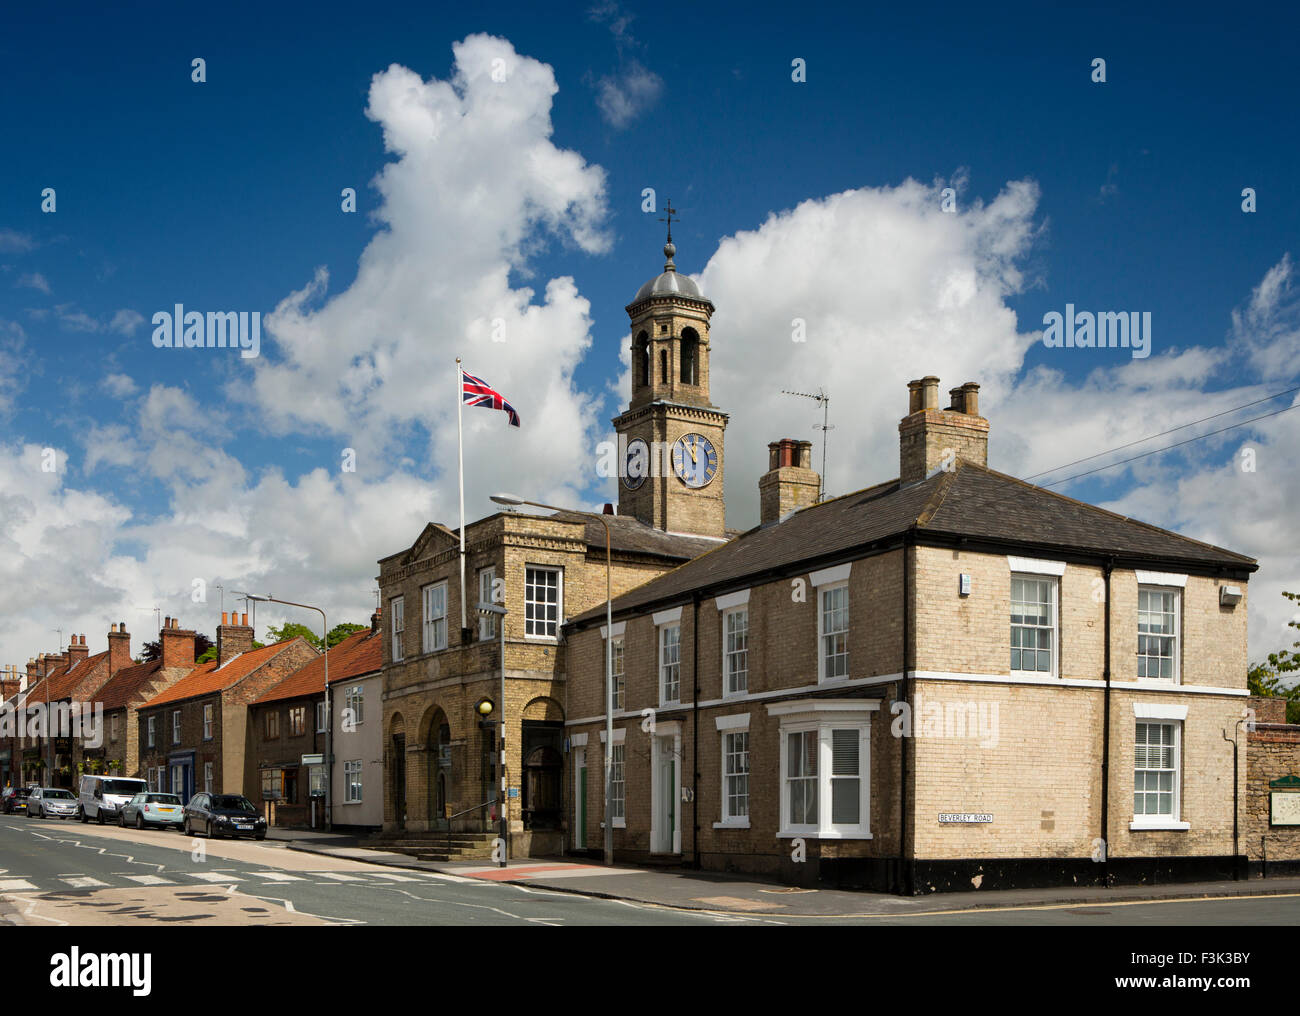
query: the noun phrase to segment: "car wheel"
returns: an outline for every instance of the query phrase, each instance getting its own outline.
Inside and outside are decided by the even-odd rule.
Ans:
[[[124,812],[119,812],[118,821],[119,827],[125,827],[125,823]]]
[[[262,841],[266,839],[266,833],[258,834],[254,838],[258,841]]]
[[[104,814],[103,808],[102,807],[97,810],[97,821],[99,825],[103,825],[105,823]]]
[[[213,828],[212,823],[208,821],[205,829],[207,838],[212,839],[213,837]]]
[[[84,825],[88,820],[83,807],[79,805],[77,811],[77,817]]]
[[[143,830],[145,825],[143,818],[142,813],[137,813],[136,822],[136,828],[139,830]]]

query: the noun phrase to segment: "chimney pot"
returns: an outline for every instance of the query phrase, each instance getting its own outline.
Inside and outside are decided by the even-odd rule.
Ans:
[[[968,415],[979,416],[978,400],[979,384],[975,382],[966,382],[961,386],[964,393],[964,410]]]
[[[941,380],[936,376],[926,376],[921,380],[922,390],[922,410],[938,410],[938,387]]]
[[[950,411],[961,412],[965,412],[965,392],[963,387],[958,386],[950,389]]]
[[[820,491],[820,477],[811,468],[811,442],[788,438],[769,443],[769,471],[759,479],[761,525],[767,525],[777,522],[788,512],[814,504]]]
[[[922,380],[913,380],[908,382],[909,398],[909,405],[908,414],[910,415],[921,410],[922,406]]]
[[[240,624],[243,626],[248,626],[248,617],[247,613],[241,613],[240,618]]]
[[[229,617],[228,612],[222,612],[222,619],[221,623],[223,626],[227,625],[229,621]]]
[[[611,516],[615,513],[614,512],[612,503],[606,502],[603,507],[603,514]]]

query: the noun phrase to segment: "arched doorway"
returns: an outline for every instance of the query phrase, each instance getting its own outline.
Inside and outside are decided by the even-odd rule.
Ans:
[[[429,800],[429,829],[448,829],[448,819],[453,810],[454,792],[450,726],[445,712],[439,707],[434,707],[426,716],[424,723],[424,742],[427,747],[427,763],[426,782]]]
[[[390,730],[390,761],[389,765],[392,809],[391,814],[395,828],[401,830],[405,828],[406,814],[406,758],[404,720],[400,714],[395,714],[392,720]]]
[[[563,756],[561,750],[564,732],[564,712],[557,701],[542,696],[529,702],[524,709],[521,727],[521,759],[522,763],[521,808],[524,827],[528,830],[554,830],[562,827],[564,815],[563,782]]]
[[[523,821],[526,829],[557,829],[561,825],[563,806],[561,795],[563,762],[561,753],[554,746],[542,745],[533,749],[524,760],[523,803]]]

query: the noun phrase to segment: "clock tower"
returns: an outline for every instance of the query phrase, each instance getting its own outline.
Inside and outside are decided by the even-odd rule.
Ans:
[[[677,272],[670,220],[663,272],[643,285],[626,309],[631,321],[632,387],[629,408],[612,421],[620,440],[619,511],[663,531],[713,537],[725,536],[724,464],[723,439],[728,416],[711,403],[709,382],[710,320],[715,307],[693,280]]]

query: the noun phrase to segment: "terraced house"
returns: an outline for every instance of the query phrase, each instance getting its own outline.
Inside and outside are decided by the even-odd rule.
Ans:
[[[770,874],[804,884],[830,883],[907,892],[1035,884],[1228,876],[1242,864],[1233,843],[1233,762],[1224,742],[1246,705],[1246,584],[1256,561],[1065,497],[992,470],[987,465],[989,423],[978,412],[978,384],[962,384],[940,410],[937,377],[909,383],[908,412],[900,422],[900,476],[854,493],[793,511],[814,481],[800,442],[777,443],[761,486],[762,524],[713,551],[615,599],[612,631],[599,608],[578,615],[566,626],[570,849],[598,844],[601,820],[613,820],[616,856]],[[614,639],[617,697],[613,745],[604,745],[605,639]],[[612,747],[615,781],[613,814],[603,814],[602,757]]]
[[[137,708],[140,775],[152,789],[178,794],[186,802],[197,791],[251,795],[258,776],[255,758],[247,751],[250,742],[249,705],[263,692],[292,674],[317,655],[315,649],[301,637],[255,649],[247,616],[224,615],[217,629],[217,658],[196,667],[191,673]]]

